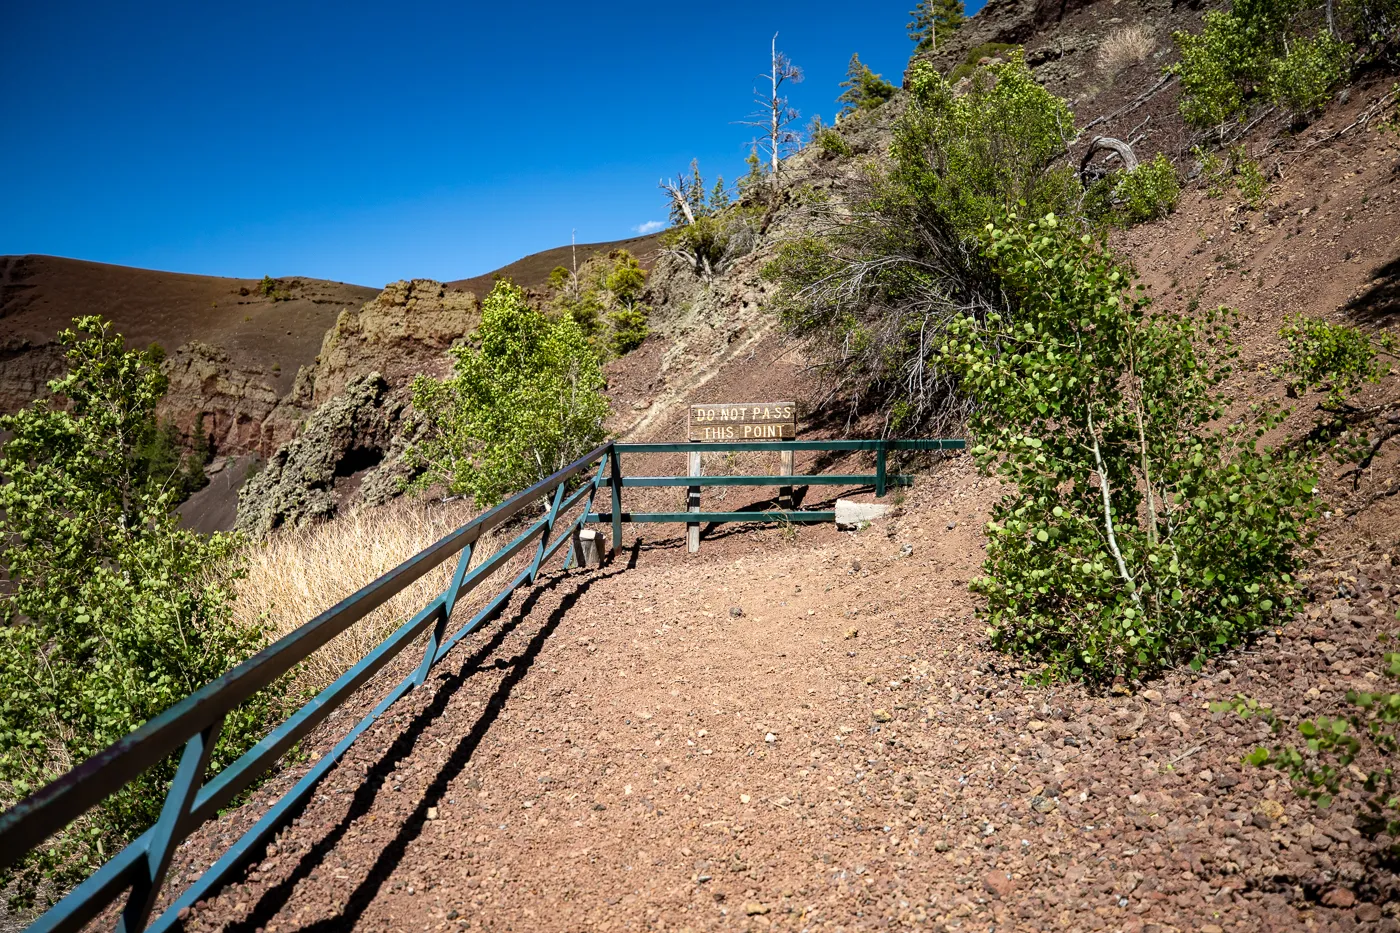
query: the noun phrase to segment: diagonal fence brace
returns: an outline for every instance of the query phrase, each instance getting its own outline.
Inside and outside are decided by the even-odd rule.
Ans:
[[[174,778],[147,846],[145,863],[137,865],[133,872],[132,887],[122,914],[116,926],[117,933],[133,933],[144,930],[165,878],[175,847],[185,838],[192,820],[191,811],[224,721],[222,716],[215,723],[194,736],[186,743]]]

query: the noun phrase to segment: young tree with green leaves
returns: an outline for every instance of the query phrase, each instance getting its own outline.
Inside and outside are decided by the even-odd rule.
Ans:
[[[842,115],[875,109],[892,97],[897,89],[891,84],[883,80],[881,76],[872,72],[870,68],[859,60],[858,54],[853,54],[849,62],[846,80],[839,85],[844,89],[837,102],[843,104]]]
[[[1221,388],[1235,356],[1224,311],[1193,317],[1157,314],[1110,252],[1049,216],[1034,224],[990,225],[982,244],[1009,302],[1005,313],[959,318],[949,327],[940,358],[973,404],[974,454],[982,470],[999,476],[1008,491],[993,509],[984,574],[973,587],[987,599],[985,613],[995,646],[1046,663],[1045,676],[1108,682],[1141,678],[1176,664],[1200,661],[1293,614],[1300,593],[1296,577],[1317,507],[1315,470],[1300,454],[1259,447],[1260,437],[1281,422],[1284,411],[1262,406],[1253,416],[1224,418],[1231,399]]]
[[[441,484],[452,495],[469,495],[481,506],[490,505],[553,474],[600,443],[605,437],[603,423],[609,411],[598,355],[572,317],[566,315],[554,322],[529,306],[522,288],[500,281],[484,301],[481,323],[471,343],[452,347],[453,375],[441,380],[419,375],[412,385],[412,403],[424,425],[423,436],[407,451],[408,460],[424,471],[414,485],[421,489]]]
[[[910,14],[913,18],[908,25],[910,38],[916,42],[916,52],[934,51],[941,47],[946,38],[959,28],[966,19],[962,0],[923,0]]]
[[[52,395],[0,420],[0,430],[9,434],[0,462],[0,560],[8,571],[8,586],[0,597],[0,807],[7,806],[59,776],[238,663],[262,645],[265,633],[234,624],[229,610],[233,595],[223,581],[238,573],[234,537],[204,536],[182,529],[172,510],[178,495],[168,476],[153,475],[146,443],[158,432],[154,410],[168,387],[156,351],[129,351],[107,321],[87,316],[59,336],[67,350],[68,372],[48,385]],[[49,883],[61,890],[86,874],[155,821],[174,769],[173,758],[147,771],[31,855],[14,874],[0,874],[0,891],[13,880],[22,901]],[[252,744],[269,718],[274,699],[262,693],[225,720],[210,767],[221,768]]]

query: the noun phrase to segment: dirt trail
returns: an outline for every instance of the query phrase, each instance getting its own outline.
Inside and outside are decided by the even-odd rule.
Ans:
[[[851,535],[826,527],[790,533],[724,527],[688,558],[678,536],[637,541],[609,568],[555,575],[540,592],[513,603],[501,621],[459,646],[435,678],[362,739],[279,843],[237,884],[187,917],[187,929],[279,933],[297,930],[874,929],[895,926],[959,929],[1249,930],[1344,929],[1379,916],[1387,894],[1359,885],[1362,845],[1343,814],[1317,815],[1266,774],[1239,765],[1264,728],[1209,713],[1207,703],[1242,690],[1324,704],[1371,677],[1374,627],[1400,596],[1393,578],[1352,576],[1346,601],[1204,674],[1171,676],[1135,697],[1092,697],[1075,688],[1034,689],[985,646],[965,585],[978,566],[989,491],[961,461],[920,482],[894,520]],[[205,829],[182,849],[172,877],[196,871],[262,807],[257,801]]]

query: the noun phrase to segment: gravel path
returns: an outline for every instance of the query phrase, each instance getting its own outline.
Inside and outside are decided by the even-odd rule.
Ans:
[[[1400,592],[1391,566],[1314,581],[1341,599],[1314,603],[1309,618],[1198,675],[1173,675],[1134,696],[1093,697],[1076,688],[1036,689],[985,647],[965,585],[979,563],[988,491],[956,464],[911,491],[903,515],[859,533],[726,529],[688,558],[678,537],[643,541],[604,571],[561,574],[457,650],[438,675],[361,740],[301,816],[243,881],[188,915],[187,929],[277,933],[342,930],[860,930],[899,927],[958,930],[1203,930],[1396,929],[1395,909],[1363,868],[1367,849],[1341,808],[1321,814],[1301,804],[1275,776],[1239,764],[1265,727],[1208,712],[1208,702],[1246,691],[1289,713],[1330,710],[1348,687],[1370,684],[1379,661],[1373,633],[1393,617]],[[177,876],[210,859],[208,844],[251,820],[257,801],[196,835],[177,859]]]

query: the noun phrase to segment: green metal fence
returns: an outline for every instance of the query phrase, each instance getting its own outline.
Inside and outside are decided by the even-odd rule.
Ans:
[[[12,866],[114,791],[183,747],[177,771],[157,822],[28,927],[31,932],[77,930],[119,901],[122,907],[115,926],[118,931],[167,930],[176,924],[179,911],[211,895],[261,852],[270,837],[290,821],[352,744],[397,700],[426,681],[429,672],[458,641],[492,618],[521,586],[534,585],[547,562],[573,541],[563,567],[579,559],[578,535],[586,523],[611,524],[614,550],[621,548],[623,522],[831,521],[831,511],[628,513],[622,509],[622,490],[637,487],[871,485],[878,496],[911,478],[885,473],[889,451],[963,449],[961,440],[910,440],[902,441],[801,441],[719,444],[604,444],[560,471],[485,512],[141,726],[122,739],[0,815],[0,868]],[[404,678],[206,871],[150,922],[176,846],[264,775],[283,755],[425,632],[429,634],[421,660]],[[229,766],[205,780],[209,759],[225,717],[258,691],[275,682],[311,654],[398,593],[456,555],[456,567],[448,587],[336,680]],[[874,451],[875,474],[676,477],[623,475],[623,457],[635,454],[782,450],[839,452]],[[454,608],[485,579],[533,545],[533,561],[457,628],[449,630]],[[549,496],[549,511],[474,568],[469,564],[480,537]],[[611,497],[611,512],[593,512],[594,495],[606,485]],[[561,518],[582,502],[579,516],[561,524]]]

